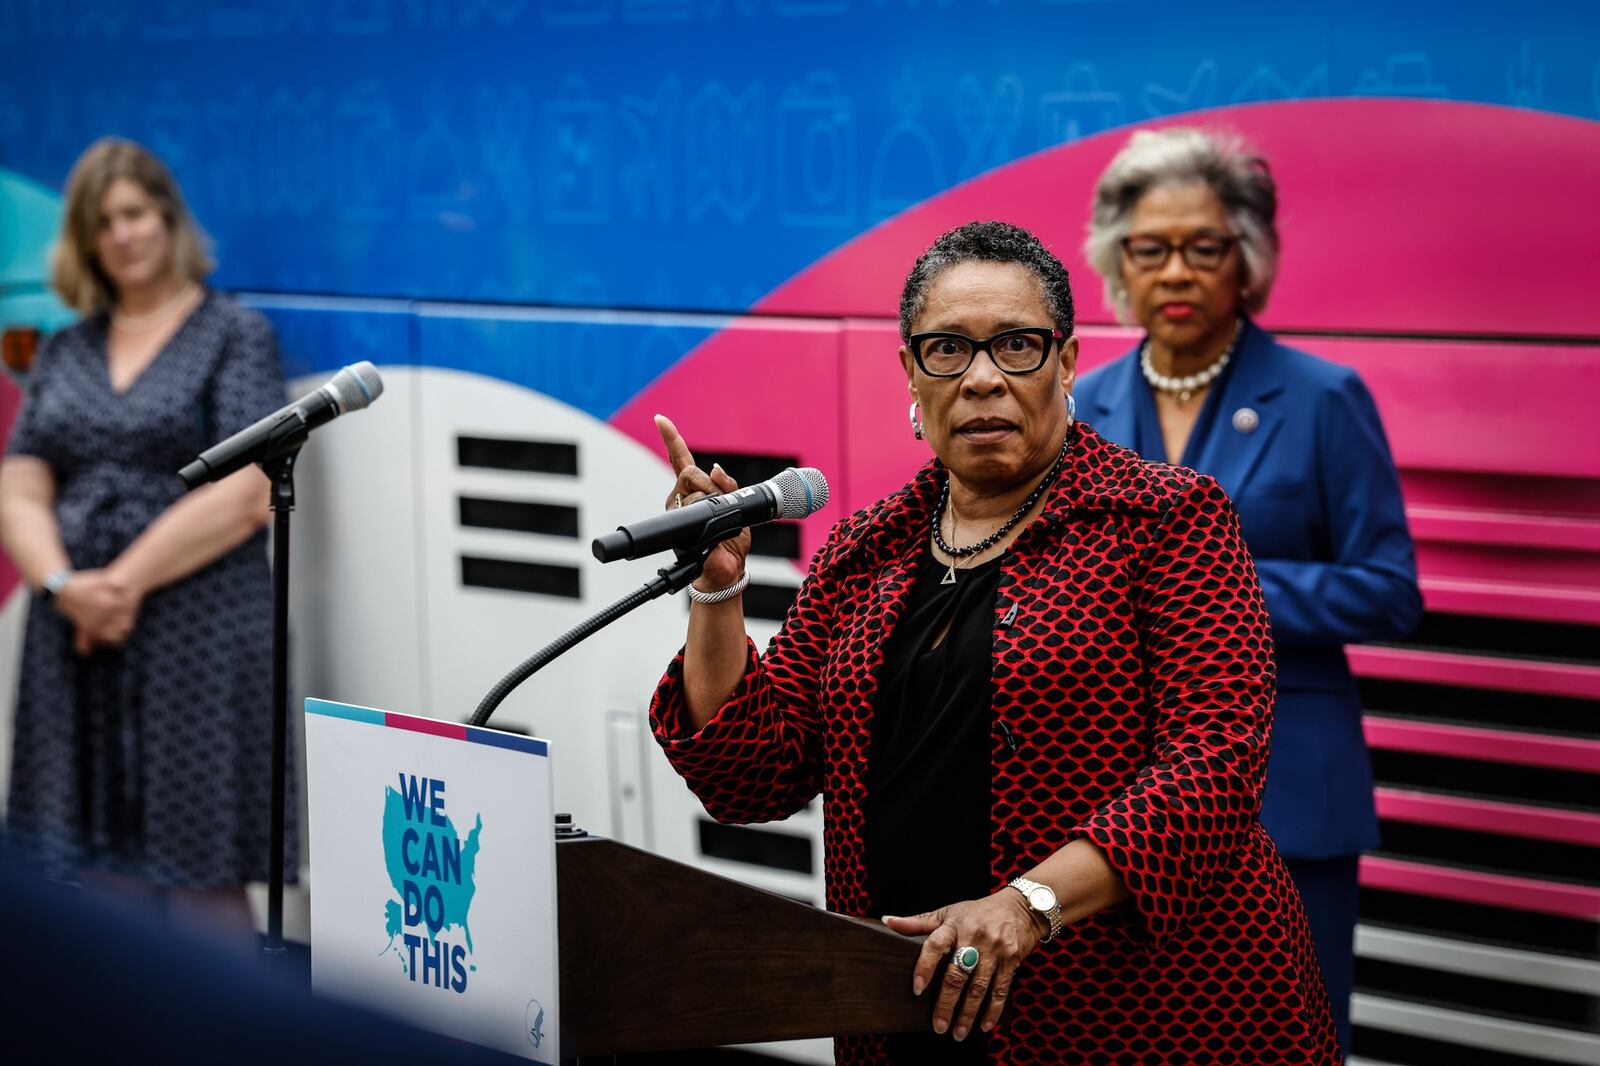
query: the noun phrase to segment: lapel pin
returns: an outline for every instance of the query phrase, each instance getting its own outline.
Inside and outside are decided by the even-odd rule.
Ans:
[[[1243,407],[1234,412],[1232,419],[1233,428],[1240,433],[1248,434],[1253,432],[1258,428],[1260,421],[1258,413],[1250,407]]]

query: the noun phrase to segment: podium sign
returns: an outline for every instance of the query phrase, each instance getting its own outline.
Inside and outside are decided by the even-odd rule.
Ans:
[[[546,1063],[558,1062],[555,848],[549,751],[546,741],[452,723],[313,699],[306,700],[306,731],[309,807],[312,980],[317,992],[364,1004],[422,1027]]]

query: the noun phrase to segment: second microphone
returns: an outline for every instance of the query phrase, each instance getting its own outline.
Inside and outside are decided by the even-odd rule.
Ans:
[[[787,468],[770,480],[670,510],[618,528],[592,541],[593,556],[603,563],[624,559],[632,560],[667,550],[706,547],[737,534],[742,529],[774,520],[803,518],[823,508],[828,500],[828,485],[820,470],[809,468]]]
[[[383,394],[383,383],[374,365],[366,360],[343,368],[316,390],[245,428],[208,449],[178,472],[178,477],[187,491],[223,478],[244,467],[269,460],[301,446],[310,432],[344,413],[365,408]]]

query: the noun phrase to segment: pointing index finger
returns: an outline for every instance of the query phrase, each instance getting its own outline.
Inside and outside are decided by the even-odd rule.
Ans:
[[[672,421],[664,415],[656,414],[653,419],[666,448],[669,460],[675,473],[681,473],[688,467],[694,465],[694,458],[682,436]]]

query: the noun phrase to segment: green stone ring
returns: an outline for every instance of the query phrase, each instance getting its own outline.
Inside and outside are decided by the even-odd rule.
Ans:
[[[965,974],[971,974],[976,968],[980,958],[978,950],[970,945],[958,950],[953,957],[953,965]]]

